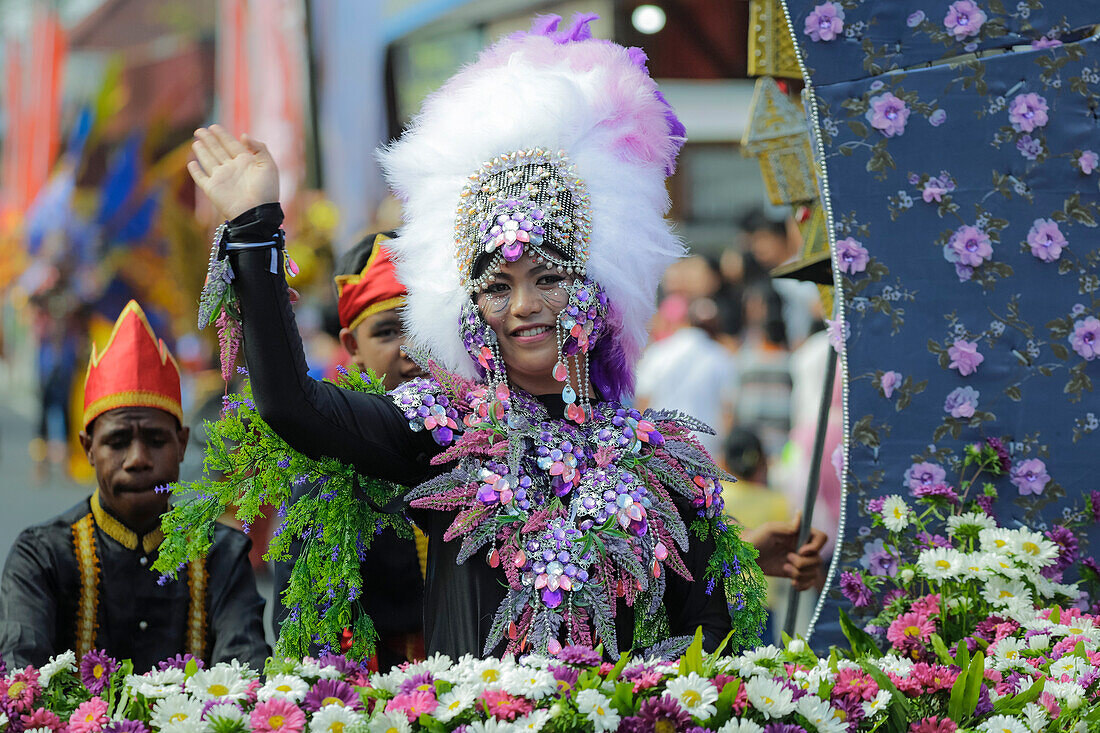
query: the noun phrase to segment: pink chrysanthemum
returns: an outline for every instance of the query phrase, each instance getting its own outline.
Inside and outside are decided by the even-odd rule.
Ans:
[[[31,713],[22,715],[20,719],[23,725],[23,729],[27,730],[35,728],[47,728],[57,733],[65,729],[65,722],[60,719],[55,713],[43,707],[39,707]]]
[[[836,682],[832,690],[831,696],[862,700],[873,700],[879,692],[879,685],[865,672],[858,669],[843,668],[838,671],[836,678]]]
[[[306,723],[305,713],[293,703],[284,697],[275,696],[266,701],[258,703],[251,714],[250,719],[254,733],[301,733]]]
[[[934,625],[926,615],[912,612],[901,615],[891,623],[887,630],[887,638],[897,649],[911,649],[920,642],[929,641],[935,629]]]
[[[479,699],[488,714],[499,720],[514,721],[517,717],[527,715],[534,709],[531,702],[525,698],[513,696],[501,690],[487,690],[481,694]]]
[[[38,670],[32,665],[28,665],[25,669],[0,680],[0,701],[3,701],[3,707],[11,712],[24,712],[31,709],[35,699],[41,690]]]
[[[107,704],[102,698],[95,696],[79,705],[69,718],[68,725],[68,733],[97,733],[108,723]]]
[[[403,712],[407,717],[410,723],[416,721],[420,715],[432,713],[438,706],[438,702],[434,694],[425,690],[414,690],[414,691],[400,694],[388,702],[385,709],[387,713],[396,711]]]
[[[950,718],[939,719],[936,715],[923,719],[918,722],[911,723],[908,733],[955,733],[957,726]]]
[[[911,605],[910,610],[923,616],[939,615],[940,611],[940,605],[941,597],[939,593],[924,596],[913,601]]]

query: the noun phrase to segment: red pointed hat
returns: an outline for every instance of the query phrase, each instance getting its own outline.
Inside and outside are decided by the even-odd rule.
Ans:
[[[368,316],[404,305],[407,299],[407,290],[397,279],[391,252],[381,244],[392,238],[388,232],[367,235],[347,253],[338,267],[346,274],[338,274],[335,278],[338,295],[338,310],[341,327],[353,330]]]
[[[155,335],[140,305],[132,299],[121,312],[103,350],[98,352],[94,343],[85,381],[83,424],[85,428],[97,417],[107,411],[124,407],[154,407],[168,412],[183,422],[179,367],[164,342]]]

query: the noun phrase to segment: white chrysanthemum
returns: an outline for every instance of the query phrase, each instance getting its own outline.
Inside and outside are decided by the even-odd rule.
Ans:
[[[521,666],[517,666],[512,669],[506,670],[501,681],[501,688],[510,694],[523,696],[533,700],[540,700],[557,691],[557,681],[551,673],[545,670]]]
[[[1021,559],[1033,567],[1040,568],[1053,564],[1057,559],[1060,553],[1059,546],[1045,537],[1041,533],[1019,528],[1015,533],[1012,549],[1013,555]]]
[[[538,733],[546,724],[554,714],[549,710],[543,709],[539,709],[524,717],[517,719],[514,723],[514,730],[526,733]]]
[[[395,694],[400,685],[408,676],[402,669],[394,668],[388,672],[382,673],[374,673],[370,676],[369,681],[370,687],[390,693]]]
[[[1017,580],[1024,576],[1025,572],[1019,565],[1022,561],[1016,559],[1008,555],[1002,555],[995,553],[983,553],[983,559],[992,577],[999,577],[1011,580]]]
[[[1006,580],[999,578],[992,578],[982,589],[982,596],[988,602],[1000,608],[1005,608],[1016,603],[1031,604],[1031,591],[1025,584],[1017,580]]]
[[[266,701],[274,697],[281,697],[295,703],[301,702],[309,691],[310,685],[296,675],[284,674],[270,675],[265,684],[258,689],[257,698],[261,701]]]
[[[1086,673],[1091,670],[1091,665],[1083,659],[1072,654],[1067,654],[1050,663],[1049,668],[1049,676],[1054,679],[1058,680],[1062,680],[1065,675],[1069,675],[1071,680],[1075,680],[1081,677]]]
[[[467,728],[467,733],[514,733],[518,730],[513,723],[506,721],[501,721],[494,718],[489,718],[483,721],[476,720],[469,724]]]
[[[228,669],[247,681],[259,678],[261,672],[254,669],[246,662],[235,659],[215,664],[212,669]]]
[[[223,704],[214,704],[206,713],[204,718],[208,725],[212,724],[216,721],[223,724],[230,723],[235,723],[243,725],[245,729],[251,729],[251,724],[249,716],[245,714],[237,704],[230,702]]]
[[[746,693],[749,701],[755,709],[762,713],[766,718],[781,717],[793,711],[795,706],[791,690],[773,679],[761,676],[756,676],[748,680],[745,684]]]
[[[950,536],[977,536],[984,529],[993,529],[997,526],[995,520],[982,512],[968,512],[958,515],[952,515],[947,518],[947,531]]]
[[[1048,692],[1059,701],[1067,702],[1072,699],[1083,697],[1084,690],[1080,685],[1075,682],[1057,682],[1048,678],[1044,685],[1044,692]]]
[[[1059,583],[1044,577],[1038,573],[1033,573],[1029,579],[1035,587],[1039,597],[1046,599],[1055,599],[1063,596],[1071,600],[1069,606],[1080,597],[1081,593],[1079,586],[1075,583],[1066,584],[1064,583]]]
[[[887,654],[876,660],[869,660],[884,672],[899,675],[905,675],[913,668],[914,662],[910,659],[905,658],[892,654]]]
[[[181,731],[193,728],[197,730],[202,727],[201,716],[203,706],[201,702],[183,694],[172,694],[153,703],[151,721],[155,729],[166,730],[171,729]]]
[[[890,495],[884,499],[882,510],[882,518],[884,526],[890,531],[895,532],[904,530],[910,524],[909,517],[910,513],[909,508],[904,500],[899,495]]]
[[[806,651],[806,645],[803,639],[796,637],[789,640],[786,651],[797,654]]]
[[[310,657],[304,657],[299,662],[295,670],[296,674],[302,677],[309,678],[320,678],[322,674],[322,668],[320,664],[317,660]]]
[[[4,713],[0,711],[0,729],[6,728],[9,722],[8,716]]]
[[[437,652],[423,660],[409,666],[406,671],[411,675],[414,675],[426,672],[438,677],[452,668],[453,662],[449,656]]]
[[[367,729],[369,733],[411,733],[412,727],[408,721],[404,713],[397,712],[392,714],[381,712],[370,720]]]
[[[615,730],[619,725],[620,717],[616,710],[612,707],[608,698],[596,690],[592,689],[584,689],[577,693],[576,702],[579,711],[589,719],[597,733]]]
[[[472,705],[477,696],[477,692],[470,686],[458,686],[442,694],[438,699],[439,704],[432,716],[445,723],[451,720]]]
[[[37,727],[26,729],[25,728],[24,733],[53,733],[53,729],[47,726],[48,727]]]
[[[1090,619],[1080,617],[1071,620],[1067,623],[1061,623],[1054,626],[1051,633],[1063,636],[1085,636],[1091,638],[1096,638],[1098,630]]]
[[[243,699],[247,696],[247,684],[240,676],[236,670],[218,665],[210,669],[200,670],[186,680],[185,688],[191,695],[200,700],[231,700],[235,701]]]
[[[492,688],[499,688],[507,672],[515,668],[517,664],[510,658],[506,657],[501,659],[490,658],[481,660],[476,660],[464,670],[460,680],[462,682],[480,685],[482,690]]]
[[[941,580],[956,579],[960,575],[963,568],[963,560],[962,553],[951,548],[937,547],[920,551],[916,564],[919,571],[927,578],[934,580]]]
[[[771,644],[757,648],[744,651],[736,659],[735,669],[741,677],[749,677],[760,674],[770,675],[774,666],[783,650]]]
[[[863,712],[866,717],[873,717],[884,712],[891,702],[892,696],[889,691],[880,689],[873,699],[862,703]]]
[[[310,719],[309,728],[310,733],[347,733],[347,730],[358,726],[363,721],[360,713],[350,708],[338,705],[328,705],[319,709]]]
[[[995,715],[980,724],[978,730],[984,733],[1029,733],[1027,727],[1015,717],[1004,715]]]
[[[1021,654],[1027,648],[1024,642],[1020,639],[1012,637],[1005,637],[996,643],[992,650],[991,664],[1000,671],[1015,668],[1026,668],[1027,664]]]
[[[800,670],[796,670],[795,677],[803,676],[805,682],[804,689],[817,690],[821,683],[827,681],[831,681],[835,676],[831,668],[827,659],[819,659],[815,666],[803,672]]]
[[[718,711],[714,704],[718,698],[718,691],[709,679],[692,672],[686,676],[679,676],[666,681],[666,692],[679,702],[680,706],[690,715],[704,720],[710,718]]]
[[[961,573],[961,578],[974,580],[985,583],[991,575],[990,562],[987,557],[988,553],[976,552],[971,553],[963,553],[961,559],[962,566]]]
[[[735,718],[728,721],[719,728],[716,733],[763,733],[763,729],[760,725],[749,719],[737,719]]]
[[[1036,634],[1027,639],[1028,648],[1032,650],[1041,651],[1050,647],[1050,636],[1043,634]]]
[[[1015,539],[1014,534],[1011,530],[998,527],[982,529],[979,533],[979,546],[982,551],[1006,555],[1010,554],[1014,545]]]
[[[1032,702],[1025,705],[1023,709],[1023,717],[1026,724],[1032,733],[1037,733],[1045,728],[1049,717],[1046,709],[1042,705]]]
[[[47,687],[51,679],[57,674],[63,671],[75,672],[77,670],[75,653],[70,650],[57,655],[52,656],[48,662],[39,671],[39,683],[43,689]]]
[[[801,697],[796,704],[796,711],[810,722],[819,733],[847,733],[848,727],[828,702],[812,694],[808,694]]]
[[[169,668],[163,671],[154,670],[142,675],[131,675],[126,678],[126,683],[134,693],[139,694],[150,700],[163,698],[183,693],[184,671],[176,668]]]

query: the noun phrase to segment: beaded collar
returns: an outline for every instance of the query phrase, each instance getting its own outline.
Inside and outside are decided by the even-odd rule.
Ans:
[[[432,461],[438,465],[456,463],[453,469],[415,488],[406,498],[412,507],[458,512],[443,540],[462,542],[457,561],[462,564],[483,553],[485,562],[503,573],[509,589],[493,620],[483,651],[488,655],[506,639],[506,653],[529,651],[553,653],[564,644],[604,644],[612,655],[619,648],[614,622],[619,600],[635,608],[634,646],[656,643],[669,635],[663,602],[668,572],[694,580],[681,554],[689,548],[689,527],[700,541],[713,540],[718,549],[701,580],[710,592],[723,581],[737,637],[735,643],[752,644],[762,618],[763,582],[754,561],[756,551],[739,540],[736,528],[723,523],[719,476],[725,476],[691,434],[708,427],[683,414],[670,411],[637,411],[610,401],[593,405],[591,418],[580,424],[551,416],[540,401],[522,390],[464,380],[429,363],[430,377],[409,381],[390,394],[414,431],[428,430],[445,450]],[[686,518],[674,501],[694,509]]]

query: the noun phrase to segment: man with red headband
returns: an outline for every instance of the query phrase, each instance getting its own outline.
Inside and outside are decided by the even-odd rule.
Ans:
[[[338,296],[341,343],[360,370],[373,370],[388,391],[421,374],[421,370],[402,350],[405,339],[398,309],[406,303],[406,289],[397,279],[391,254],[382,244],[395,235],[389,232],[366,235],[337,261],[335,282]],[[426,563],[426,538],[417,531],[415,544],[388,530],[374,538],[362,565],[364,581],[369,585],[359,599],[363,610],[370,616],[379,635],[378,665],[381,670],[423,656],[423,574]],[[276,563],[275,583],[280,595],[287,587],[294,558],[300,553],[301,541],[296,541],[290,549],[291,561]],[[305,485],[294,490],[292,501],[312,491],[315,486]],[[280,626],[288,614],[286,607],[276,607],[276,628]]]
[[[131,300],[121,313],[104,349],[92,352],[85,383],[85,404],[80,441],[96,474],[98,487],[91,496],[50,521],[23,530],[10,551],[0,583],[0,653],[8,666],[43,665],[51,656],[72,648],[79,657],[104,652],[117,659],[132,658],[136,671],[145,671],[159,661],[187,652],[210,663],[238,658],[260,670],[268,654],[262,626],[263,607],[247,557],[250,541],[240,532],[218,524],[208,558],[181,569],[178,580],[163,582],[151,569],[163,538],[159,518],[167,510],[169,493],[156,490],[177,480],[189,433],[182,421],[179,368],[163,341],[155,336],[140,306]]]

